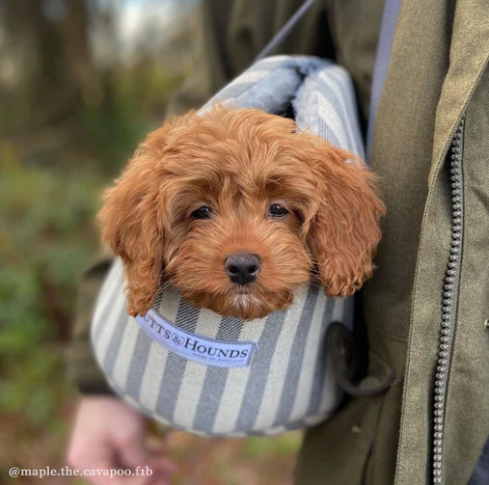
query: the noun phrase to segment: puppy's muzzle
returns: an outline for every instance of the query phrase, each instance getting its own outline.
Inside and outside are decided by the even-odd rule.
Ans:
[[[260,271],[261,265],[261,261],[258,255],[252,254],[233,254],[226,258],[224,265],[226,272],[232,282],[241,285],[245,285],[253,282]]]

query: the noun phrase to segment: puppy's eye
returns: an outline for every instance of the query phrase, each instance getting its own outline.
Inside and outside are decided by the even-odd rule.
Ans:
[[[289,212],[286,208],[278,204],[272,204],[270,207],[269,211],[269,215],[273,217],[282,217],[286,216]]]
[[[191,217],[194,219],[209,219],[211,216],[211,210],[208,206],[204,206],[195,210],[191,213]]]

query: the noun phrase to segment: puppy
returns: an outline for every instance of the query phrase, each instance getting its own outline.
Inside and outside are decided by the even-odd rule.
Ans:
[[[105,204],[99,214],[103,238],[123,261],[127,279],[128,314],[144,314],[151,306],[163,282],[174,285],[184,297],[200,307],[210,309],[222,315],[250,319],[262,317],[273,311],[286,309],[292,302],[297,287],[313,278],[320,280],[329,296],[345,296],[353,294],[373,272],[372,256],[380,239],[379,219],[384,214],[384,206],[378,196],[374,176],[357,157],[312,134],[298,131],[292,120],[252,109],[236,109],[217,106],[202,116],[193,112],[172,120],[148,135],[113,188],[106,190]]]

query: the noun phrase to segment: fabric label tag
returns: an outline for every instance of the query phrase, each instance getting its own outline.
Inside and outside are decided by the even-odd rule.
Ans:
[[[246,367],[250,365],[252,355],[257,350],[258,346],[256,342],[244,341],[225,341],[212,339],[182,330],[158,313],[151,309],[143,316],[137,315],[135,319],[143,331],[151,338],[177,354],[187,359],[209,365],[223,367]]]

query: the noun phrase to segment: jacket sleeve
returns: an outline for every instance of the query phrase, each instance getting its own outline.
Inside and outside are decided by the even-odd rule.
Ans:
[[[112,257],[108,248],[103,247],[95,262],[83,273],[81,282],[79,286],[72,330],[71,340],[67,350],[66,358],[69,376],[81,393],[86,394],[108,394],[112,393],[92,353],[90,342],[90,325],[98,293],[112,263]]]
[[[303,0],[229,0],[225,2],[218,0],[203,0],[198,8],[198,22],[195,40],[195,50],[193,64],[188,77],[179,91],[177,91],[170,101],[166,116],[178,115],[200,107],[216,92],[247,68],[265,45],[299,7]],[[83,274],[78,294],[78,300],[73,324],[72,337],[67,353],[68,369],[71,378],[80,391],[85,394],[110,393],[109,387],[92,354],[89,337],[91,320],[97,295],[112,261],[110,254],[106,249],[93,265]],[[323,2],[317,2],[296,27],[294,32],[285,40],[276,53],[321,55],[328,58],[332,48],[328,36],[324,36]]]

